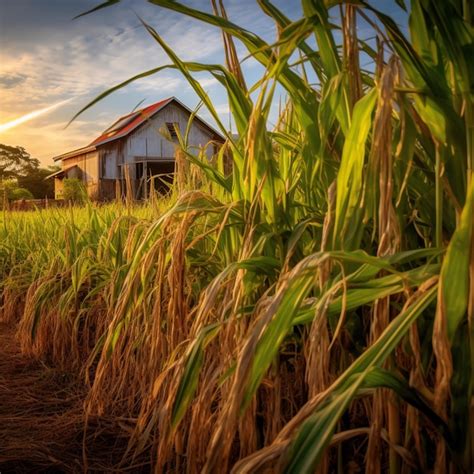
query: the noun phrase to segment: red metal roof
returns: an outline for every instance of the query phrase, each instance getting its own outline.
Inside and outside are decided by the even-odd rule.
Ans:
[[[125,136],[148,119],[165,105],[170,102],[174,98],[169,98],[151,105],[144,108],[121,117],[110,127],[97,138],[88,145],[91,146],[97,146],[109,141],[111,141]],[[113,129],[115,124],[119,124],[121,121],[125,121],[124,125],[120,126],[116,129]],[[130,117],[130,121],[124,120]]]

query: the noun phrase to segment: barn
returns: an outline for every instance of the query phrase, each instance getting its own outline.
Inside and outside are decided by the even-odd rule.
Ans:
[[[129,180],[134,199],[146,198],[151,181],[161,190],[174,171],[175,163],[175,147],[178,141],[177,130],[184,134],[186,130],[192,111],[176,98],[171,97],[119,118],[97,138],[85,147],[54,157],[54,162],[61,162],[61,170],[51,175],[55,182],[55,199],[62,198],[63,180],[69,178],[79,178],[84,184],[91,200],[106,200],[114,198],[118,192],[126,193],[125,179]],[[209,159],[225,140],[220,133],[196,115],[193,119],[188,136],[188,145],[193,149],[203,148]],[[160,178],[149,180],[152,175]]]

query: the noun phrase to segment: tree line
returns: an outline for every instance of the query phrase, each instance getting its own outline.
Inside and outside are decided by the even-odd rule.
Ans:
[[[35,199],[54,198],[54,181],[46,178],[55,171],[59,170],[59,167],[55,166],[42,167],[39,160],[31,156],[23,147],[0,144],[0,200],[7,199],[12,201],[20,199]]]

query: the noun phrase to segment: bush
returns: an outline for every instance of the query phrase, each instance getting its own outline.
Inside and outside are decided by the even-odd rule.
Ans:
[[[13,179],[0,182],[0,206],[3,207],[5,203],[4,201],[14,201],[24,199],[33,199],[34,197],[31,192],[27,188],[19,187],[17,182]]]
[[[47,168],[36,168],[27,174],[17,177],[18,186],[28,189],[32,194],[34,198],[40,199],[49,198],[54,199],[54,179],[46,179],[52,172],[59,171],[60,167],[56,166],[51,166]]]
[[[63,200],[70,201],[76,203],[84,203],[87,199],[87,193],[84,185],[80,179],[74,178],[68,178],[63,180]]]
[[[19,187],[17,188],[11,189],[9,193],[8,194],[8,198],[13,201],[24,199],[33,199],[34,197],[33,195],[28,189]]]

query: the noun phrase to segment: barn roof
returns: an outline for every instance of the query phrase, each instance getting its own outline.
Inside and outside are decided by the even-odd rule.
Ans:
[[[173,98],[169,98],[151,105],[144,108],[121,117],[115,122],[90,144],[90,146],[98,146],[105,143],[125,136],[142,124],[153,115],[160,110],[166,105],[173,100]]]
[[[96,150],[96,146],[91,146],[87,145],[89,146],[82,147],[63,154],[55,157],[52,159],[55,161],[69,158],[82,154],[92,152]]]
[[[121,117],[117,120],[98,137],[87,146],[52,158],[55,161],[68,158],[84,153],[96,150],[96,147],[104,144],[124,137],[141,125],[152,116],[171,102],[174,101],[191,113],[190,109],[174,97],[170,97],[139,110],[128,114]],[[197,116],[194,118],[197,120],[223,141],[225,141],[221,134],[203,120]]]

